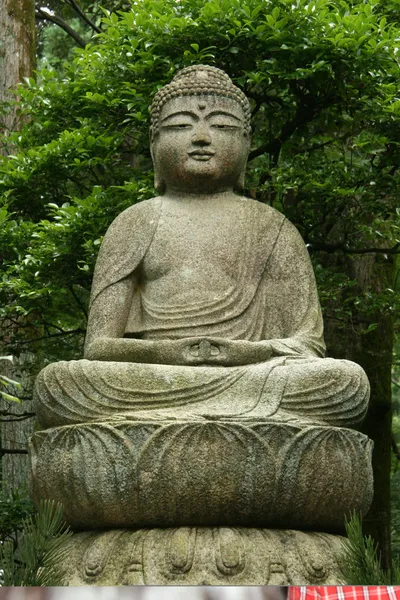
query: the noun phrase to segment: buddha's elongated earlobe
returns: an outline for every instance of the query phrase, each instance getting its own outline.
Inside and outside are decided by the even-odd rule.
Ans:
[[[157,169],[155,165],[154,166],[154,187],[157,193],[161,195],[165,193],[166,189],[166,185],[162,178],[160,177]]]
[[[245,177],[245,169],[246,171],[245,167],[244,170],[240,173],[236,183],[234,187],[234,191],[238,192],[243,193],[244,189]]]
[[[248,155],[250,151],[251,141],[251,133],[245,133],[245,138],[247,139],[247,143],[248,147],[246,158],[243,166],[239,174],[238,173],[238,177],[234,186],[234,191],[239,193],[243,193],[245,188],[245,178],[247,162]]]
[[[160,176],[155,155],[154,147],[156,138],[151,131],[150,134],[150,151],[153,163],[154,171],[154,187],[157,193],[161,195],[165,193],[166,189],[166,184]]]

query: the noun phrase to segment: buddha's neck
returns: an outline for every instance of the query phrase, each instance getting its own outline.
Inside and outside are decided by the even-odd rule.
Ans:
[[[172,200],[190,202],[209,202],[218,203],[231,198],[237,194],[231,189],[224,191],[213,193],[200,193],[198,192],[194,193],[174,190],[168,189],[163,196],[165,199]]]

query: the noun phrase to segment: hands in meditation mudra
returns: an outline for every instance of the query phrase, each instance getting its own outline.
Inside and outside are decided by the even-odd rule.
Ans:
[[[371,497],[370,447],[361,434],[343,428],[358,427],[367,409],[370,385],[361,367],[349,361],[324,358],[323,323],[312,266],[304,243],[294,226],[277,210],[241,195],[250,144],[250,106],[246,97],[221,70],[206,66],[185,68],[155,95],[151,110],[151,146],[158,197],[131,206],[116,218],[105,235],[96,264],[92,290],[84,360],[50,364],[38,375],[35,392],[37,414],[43,427],[52,429],[36,434],[34,478],[38,496],[74,495],[68,515],[73,526],[153,526],[230,524],[341,528],[345,511],[368,507]],[[92,458],[101,445],[107,458]],[[311,473],[316,497],[309,496]],[[117,474],[130,466],[130,475]],[[62,458],[53,458],[55,447]]]

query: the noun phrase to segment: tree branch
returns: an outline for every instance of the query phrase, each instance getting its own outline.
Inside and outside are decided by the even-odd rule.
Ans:
[[[32,418],[36,416],[36,413],[32,412],[26,412],[19,414],[14,413],[7,411],[2,411],[0,414],[1,415],[0,420],[1,423],[16,422],[22,421],[25,420]],[[4,418],[2,417],[6,416],[9,418]]]
[[[321,251],[329,253],[333,253],[337,251],[343,252],[345,254],[357,254],[380,253],[393,255],[396,254],[400,254],[400,242],[391,248],[378,248],[374,247],[366,248],[348,248],[343,244],[331,244],[316,242],[307,242],[307,247],[312,250],[317,251]]]
[[[87,320],[88,318],[88,313],[84,305],[78,296],[73,288],[73,285],[72,285],[67,289],[69,289],[71,293],[77,304]]]
[[[10,416],[14,417],[25,416],[33,416],[37,413],[32,412],[16,413],[10,410],[2,410],[4,411],[0,411],[0,416]]]
[[[73,29],[59,16],[53,13],[45,11],[41,8],[36,8],[36,17],[39,19],[51,22],[57,25],[65,31],[69,35],[73,38],[80,47],[85,48],[86,44],[85,40]]]
[[[75,1],[76,0],[67,0],[67,1],[70,5],[81,18],[84,22],[85,22],[97,33],[101,33],[101,29],[86,15]]]
[[[285,124],[279,135],[269,142],[250,152],[248,161],[250,161],[263,154],[274,154],[280,150],[285,141],[287,141],[300,125],[304,125],[313,119],[314,115],[314,110],[299,104],[298,103],[296,113],[293,119]]]
[[[76,335],[80,334],[85,333],[85,330],[81,328],[76,328],[78,329],[67,331],[65,331],[57,333],[47,335],[32,339],[26,340],[17,340],[12,343],[19,345],[24,345],[39,341],[46,340],[50,338],[54,338],[59,337],[70,335]]]
[[[389,174],[390,176],[394,176],[395,173],[400,166],[399,164],[396,164],[390,169]]]
[[[28,454],[28,450],[24,449],[14,449],[0,448],[0,456],[3,456],[7,454]]]
[[[347,133],[346,134],[340,137],[334,138],[322,143],[317,143],[310,146],[306,148],[300,148],[298,153],[311,152],[322,148],[334,143],[346,141],[350,136],[350,135],[351,134]]]
[[[0,418],[0,423],[7,423],[16,422],[20,422],[33,418],[34,415],[29,417],[27,416],[19,418]]]

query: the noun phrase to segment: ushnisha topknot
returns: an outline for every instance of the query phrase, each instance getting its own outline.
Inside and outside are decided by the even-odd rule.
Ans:
[[[232,99],[239,103],[243,110],[245,118],[245,128],[249,134],[251,130],[250,120],[251,118],[251,110],[249,102],[242,90],[235,86],[230,78],[225,72],[218,68],[206,65],[194,65],[183,69],[178,72],[169,84],[158,90],[154,97],[150,110],[151,114],[151,127],[150,125],[151,139],[157,133],[159,126],[159,118],[162,106],[169,100],[176,97],[199,95],[213,95]]]

